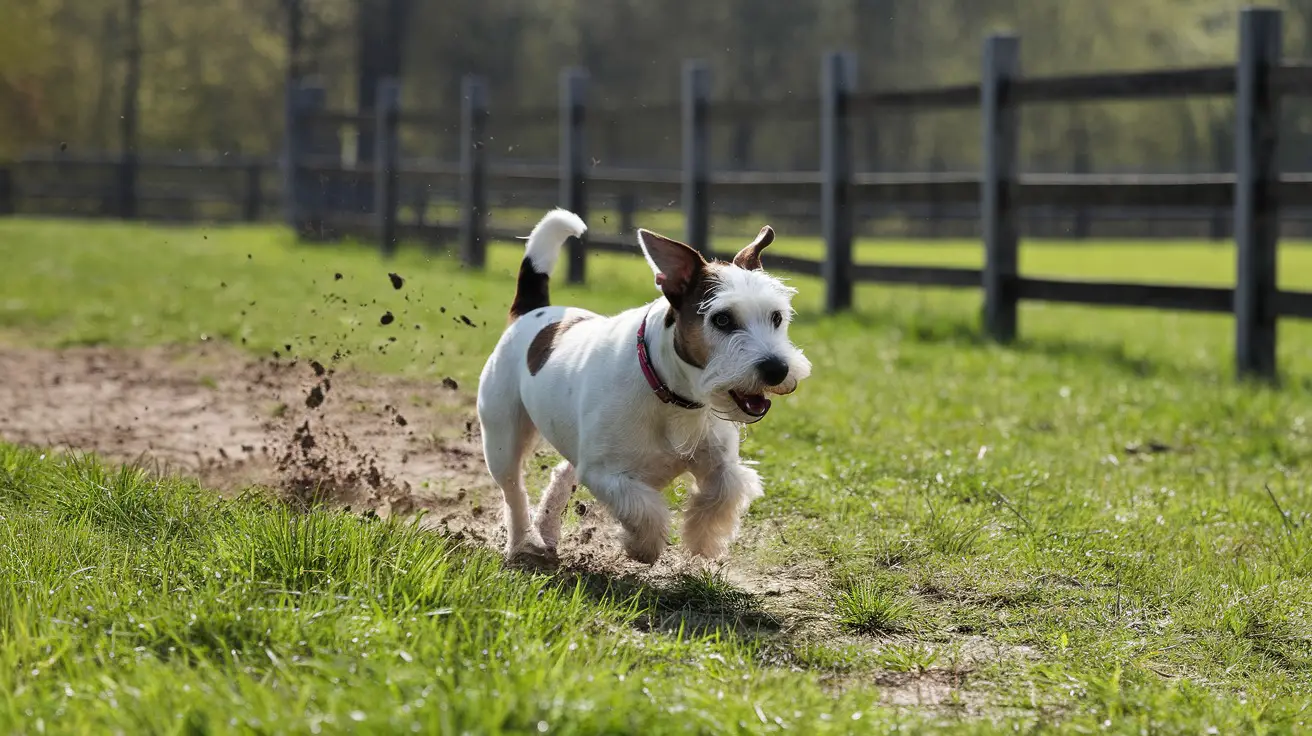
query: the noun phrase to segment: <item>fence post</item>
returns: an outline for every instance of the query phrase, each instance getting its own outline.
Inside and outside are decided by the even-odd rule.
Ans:
[[[284,206],[289,225],[298,237],[322,236],[324,191],[316,176],[305,168],[308,157],[317,150],[313,134],[316,126],[312,116],[324,108],[326,101],[326,90],[319,84],[304,80],[297,80],[287,89],[286,136],[284,147]]]
[[[381,251],[384,257],[389,257],[395,253],[397,246],[397,229],[399,142],[400,85],[398,80],[392,77],[386,77],[379,80],[375,99],[374,192],[375,199],[374,208],[377,234]]]
[[[1241,12],[1239,58],[1236,76],[1236,114],[1234,223],[1238,262],[1234,307],[1236,322],[1236,367],[1240,376],[1276,377],[1276,276],[1279,221],[1277,194],[1279,171],[1277,158],[1279,103],[1271,88],[1271,71],[1281,63],[1281,16],[1279,10],[1251,7]]]
[[[1091,138],[1086,123],[1082,119],[1076,126],[1073,132],[1073,156],[1072,167],[1074,173],[1082,175],[1090,174],[1092,170],[1091,151]],[[1080,240],[1085,240],[1090,237],[1091,225],[1091,213],[1087,206],[1081,204],[1076,207],[1072,230],[1073,237]]]
[[[936,239],[943,237],[943,221],[945,217],[945,209],[941,198],[938,193],[938,187],[929,189],[929,205],[928,212],[929,236]],[[946,172],[946,165],[936,145],[930,160],[930,170],[932,174],[940,175]]]
[[[626,191],[618,196],[617,203],[619,222],[619,234],[626,237],[636,233],[636,223],[637,200],[635,194]]]
[[[709,66],[699,60],[686,60],[683,65],[681,110],[682,122],[682,195],[685,220],[685,242],[707,256],[711,255],[709,236],[709,101],[711,90],[711,74]]]
[[[118,216],[123,219],[134,219],[137,214],[137,188],[139,165],[138,156],[135,150],[124,150],[121,155],[117,169],[117,189],[118,197],[117,204]]]
[[[426,225],[426,211],[428,204],[428,189],[425,185],[424,187],[416,187],[413,194],[412,206],[415,212],[415,225],[418,230],[422,231]]]
[[[821,80],[821,207],[822,230],[826,249],[823,273],[826,284],[826,310],[836,312],[850,308],[852,301],[852,270],[853,210],[851,192],[850,97],[855,88],[856,60],[852,53],[832,52],[825,55],[822,63]]]
[[[129,0],[126,4],[125,72],[122,87],[123,98],[119,117],[122,151],[117,170],[118,215],[123,219],[135,219],[138,213],[139,157],[139,117],[142,57],[142,0]]]
[[[583,69],[571,68],[562,71],[560,78],[560,149],[559,153],[560,179],[560,206],[573,212],[586,221],[586,166],[588,162],[585,147],[585,100],[588,82],[588,73]],[[570,238],[568,249],[568,283],[584,283],[586,272],[586,251],[585,238]]]
[[[982,227],[986,260],[983,275],[985,298],[983,317],[985,333],[998,342],[1011,342],[1015,337],[1017,326],[1019,234],[1017,204],[1018,111],[1009,86],[1020,76],[1019,41],[1014,35],[990,35],[984,46],[981,97],[984,168],[980,187]]]
[[[461,125],[460,232],[460,250],[463,263],[474,268],[483,268],[485,263],[487,202],[485,137],[488,115],[486,86],[482,77],[467,74],[462,80]]]
[[[259,220],[262,208],[262,175],[263,171],[261,163],[248,163],[245,170],[245,196],[243,204],[243,219],[248,222],[255,222]]]
[[[17,197],[14,181],[13,169],[7,168],[0,168],[0,216],[16,214],[17,208],[16,201]]]
[[[304,124],[301,118],[300,101],[302,80],[288,77],[284,94],[284,133],[280,164],[282,184],[281,191],[283,214],[287,225],[292,228],[293,232],[299,234],[299,216],[298,209],[297,170],[299,162],[303,155],[303,132]]]

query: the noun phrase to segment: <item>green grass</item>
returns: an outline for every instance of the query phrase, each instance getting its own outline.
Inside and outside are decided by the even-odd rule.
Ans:
[[[860,633],[875,634],[901,633],[913,629],[914,604],[897,591],[883,587],[869,581],[860,581],[840,591],[834,601],[841,625]]]
[[[346,728],[534,731],[540,719],[554,732],[759,732],[773,729],[887,732],[892,723],[965,732],[1062,729],[1119,733],[1302,732],[1312,704],[1312,471],[1312,332],[1304,323],[1281,322],[1279,390],[1233,381],[1231,322],[1226,317],[1025,304],[1019,344],[1001,349],[977,338],[978,292],[861,286],[851,315],[820,316],[821,284],[801,277],[795,338],[815,363],[814,377],[745,436],[744,455],[759,461],[767,492],[745,519],[749,541],[735,548],[736,564],[814,581],[827,591],[783,612],[715,576],[683,578],[665,590],[606,589],[605,581],[505,571],[492,555],[388,524],[321,511],[304,517],[252,499],[223,503],[187,485],[6,448],[0,462],[0,603],[3,607],[0,730],[100,730],[269,729]],[[356,246],[294,246],[280,230],[178,228],[0,221],[0,330],[9,340],[51,345],[229,341],[256,351],[325,356],[342,348],[361,369],[455,378],[468,392],[505,319],[518,252],[494,246],[486,273],[466,273],[445,256],[406,249],[391,264]],[[1029,273],[1225,283],[1232,271],[1228,249],[1192,243],[1167,246],[1027,244],[1022,266]],[[654,294],[650,275],[635,258],[593,257],[587,286],[555,289],[554,300],[614,311]],[[961,690],[938,709],[893,711],[874,704],[886,676],[961,678]],[[889,261],[967,262],[966,246],[866,243],[861,250]],[[1283,285],[1312,287],[1307,250],[1282,250]],[[779,251],[815,248],[782,235]],[[386,272],[405,275],[406,289],[392,290]]]
[[[51,458],[0,445],[0,638],[0,728],[7,732],[165,733],[342,731],[452,733],[668,733],[692,730],[738,730],[737,722],[759,722],[757,712],[823,731],[841,731],[869,701],[859,693],[835,699],[813,681],[756,665],[751,644],[713,635],[637,635],[632,626],[658,592],[612,593],[603,585],[509,572],[491,552],[465,549],[402,524],[321,510],[303,514],[251,498],[229,503],[179,481],[157,481],[131,469],[109,470],[84,457]],[[871,712],[871,722],[890,715]]]

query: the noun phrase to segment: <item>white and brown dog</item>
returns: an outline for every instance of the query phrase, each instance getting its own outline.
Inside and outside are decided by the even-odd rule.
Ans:
[[[788,336],[794,290],[761,270],[761,252],[775,237],[768,226],[729,263],[705,260],[694,248],[641,228],[637,236],[663,297],[608,318],[576,307],[550,306],[547,282],[566,239],[584,234],[586,226],[576,214],[560,209],[548,213],[530,232],[507,327],[481,373],[477,404],[487,468],[505,495],[509,558],[523,555],[554,561],[565,507],[579,481],[623,524],[626,554],[642,563],[655,563],[667,544],[670,512],[660,492],[679,475],[689,471],[697,483],[686,508],[682,542],[691,553],[714,559],[724,554],[737,533],[741,514],[763,491],[759,475],[739,459],[739,425],[760,421],[771,407],[766,394],[791,394],[812,367]],[[540,434],[566,459],[556,467],[533,517],[520,468]]]

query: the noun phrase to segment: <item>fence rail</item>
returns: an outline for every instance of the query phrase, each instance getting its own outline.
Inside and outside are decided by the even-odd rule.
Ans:
[[[590,203],[603,195],[618,201],[624,233],[632,230],[635,196],[680,203],[686,224],[685,241],[708,253],[711,201],[780,210],[793,203],[818,212],[826,250],[823,260],[774,255],[771,267],[824,279],[827,306],[833,312],[850,307],[854,282],[983,289],[983,330],[1003,343],[1016,337],[1018,303],[1035,301],[1235,314],[1236,369],[1241,376],[1275,376],[1275,321],[1280,317],[1312,318],[1312,294],[1277,290],[1275,257],[1282,210],[1312,210],[1312,174],[1278,175],[1278,117],[1281,99],[1312,96],[1312,66],[1282,62],[1280,11],[1253,7],[1241,13],[1239,55],[1235,65],[1026,78],[1020,71],[1018,38],[997,34],[984,41],[979,82],[927,89],[858,91],[852,54],[832,53],[821,61],[821,95],[812,99],[740,100],[711,98],[710,69],[696,60],[685,63],[681,100],[607,109],[588,107],[588,73],[577,68],[561,72],[558,106],[502,112],[488,109],[486,83],[473,75],[464,80],[460,105],[438,110],[402,110],[394,81],[383,82],[376,111],[365,115],[327,110],[323,88],[302,79],[289,89],[282,192],[285,216],[298,233],[314,238],[331,231],[374,237],[387,254],[404,238],[457,240],[459,256],[472,267],[483,267],[487,242],[518,236],[487,221],[493,191],[535,192],[585,216]],[[1022,108],[1036,105],[1223,96],[1234,101],[1234,175],[1065,175],[1020,173],[1018,147]],[[1023,211],[1084,211],[1092,207],[1232,212],[1238,276],[1233,289],[1025,278],[1017,269]],[[857,119],[883,110],[978,110],[984,157],[981,171],[919,174],[857,173],[853,162],[852,130]],[[975,208],[986,258],[982,269],[876,265],[853,262],[856,213],[870,204]],[[820,165],[816,171],[770,172],[716,171],[711,167],[709,125],[748,119],[819,121]],[[621,123],[636,117],[666,116],[682,137],[683,157],[678,171],[595,166],[585,153],[590,126]],[[489,161],[489,124],[532,124],[555,119],[559,128],[559,159],[554,165]],[[460,131],[460,161],[407,162],[401,157],[399,129],[410,124]],[[458,223],[424,223],[421,209],[412,223],[399,220],[406,182],[419,181],[459,194]],[[207,166],[217,172],[243,172],[245,189],[225,187],[217,195],[238,197],[248,217],[268,210],[263,178],[275,165],[267,161],[214,161]],[[588,252],[638,252],[631,238],[594,232],[569,245],[568,279],[584,281]],[[330,131],[343,125],[372,137],[375,156],[363,167],[344,166]],[[87,165],[182,171],[191,164],[126,157]],[[17,187],[11,173],[0,173],[0,212],[11,211]],[[104,178],[77,196],[111,196],[116,178]],[[70,190],[24,186],[23,197],[69,196]],[[144,188],[144,196],[168,198],[169,192]]]
[[[561,159],[558,167],[494,165],[481,156],[465,156],[459,168],[434,167],[424,173],[486,188],[496,181],[512,186],[559,186],[561,204],[584,214],[590,192],[636,190],[682,202],[688,243],[707,252],[710,195],[745,202],[811,201],[818,204],[825,243],[824,260],[775,256],[771,267],[824,278],[829,310],[848,309],[856,281],[984,289],[983,329],[1003,343],[1016,337],[1018,304],[1023,300],[1209,312],[1233,312],[1236,325],[1236,369],[1241,375],[1274,376],[1276,318],[1312,316],[1312,294],[1276,290],[1275,269],[1280,208],[1312,207],[1312,176],[1278,176],[1276,123],[1281,97],[1312,94],[1312,67],[1281,63],[1279,11],[1252,8],[1241,13],[1239,57],[1236,65],[1031,78],[1021,75],[1018,38],[998,34],[985,41],[980,82],[933,89],[857,93],[854,56],[837,52],[823,59],[821,97],[764,104],[710,100],[709,69],[694,61],[685,65],[679,113],[684,152],[681,171],[660,172],[589,168],[580,160],[585,132],[587,77],[579,69],[564,72],[561,83]],[[1233,208],[1239,275],[1234,289],[1023,278],[1018,271],[1021,209],[1090,207]],[[1019,110],[1028,105],[1101,101],[1127,101],[1199,96],[1231,97],[1235,105],[1235,175],[1194,176],[1085,176],[1021,174],[1018,166]],[[887,175],[853,173],[850,137],[853,119],[881,109],[972,108],[979,109],[985,163],[978,174]],[[852,259],[853,219],[857,201],[978,204],[985,252],[983,269],[856,264]],[[744,115],[786,115],[808,109],[820,115],[820,170],[777,173],[713,172],[709,164],[709,122]],[[475,224],[488,214],[468,203],[488,199],[466,195],[461,251],[468,262],[482,264],[485,241],[509,234]],[[632,246],[595,233],[570,245],[569,280],[583,281],[587,250],[632,251]],[[395,211],[376,212],[375,232],[386,233]],[[466,135],[465,146],[481,147],[478,135]],[[312,119],[322,111],[309,109],[300,112]]]
[[[273,182],[279,166],[273,159],[250,157],[217,157],[203,160],[193,156],[132,157],[43,155],[27,155],[0,171],[0,215],[28,211],[151,219],[193,220],[197,218],[259,221],[282,206],[280,186]],[[124,180],[132,180],[132,202],[126,202],[121,187]],[[20,208],[20,200],[30,206]]]

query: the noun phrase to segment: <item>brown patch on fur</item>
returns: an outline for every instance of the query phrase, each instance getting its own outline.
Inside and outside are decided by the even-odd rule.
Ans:
[[[578,323],[589,318],[581,316],[574,316],[547,325],[541,329],[531,342],[526,355],[527,366],[531,375],[535,375],[542,369],[554,350],[560,338],[565,332]]]
[[[549,289],[549,275],[535,272],[530,261],[526,256],[522,261],[517,280],[516,292],[509,311],[509,322],[514,322],[517,318],[537,309],[550,306]]]
[[[719,261],[708,261],[696,250],[686,244],[644,229],[639,231],[644,248],[659,270],[657,281],[669,304],[664,323],[666,328],[674,330],[674,346],[678,358],[695,367],[704,368],[709,358],[709,349],[704,334],[704,319],[699,310],[719,282],[715,271],[729,266]]]
[[[761,252],[774,241],[774,230],[768,225],[762,228],[754,241],[737,253],[733,259],[733,264],[748,270],[758,270],[762,269]]]
[[[669,326],[671,313],[673,317],[674,338],[673,342],[676,353],[681,360],[697,368],[704,368],[709,360],[710,349],[705,337],[705,321],[700,309],[702,305],[713,293],[719,282],[716,276],[716,271],[726,266],[717,262],[706,263],[694,279],[688,291],[681,300],[677,307],[672,305],[666,321]]]

